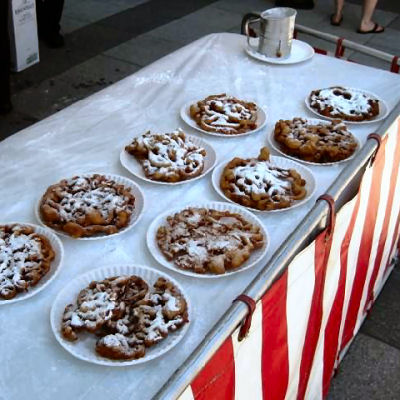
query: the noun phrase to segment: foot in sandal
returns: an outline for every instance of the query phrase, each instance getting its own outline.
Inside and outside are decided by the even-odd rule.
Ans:
[[[343,18],[343,16],[340,12],[339,14],[332,14],[330,18],[330,21],[331,25],[336,26],[340,26],[342,22]]]
[[[375,34],[384,32],[384,27],[380,26],[379,24],[372,21],[364,23],[362,22],[360,27],[357,31],[358,33],[363,34]]]

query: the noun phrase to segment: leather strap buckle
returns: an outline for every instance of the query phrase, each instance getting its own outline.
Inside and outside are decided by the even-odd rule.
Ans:
[[[237,298],[235,298],[233,302],[240,301],[246,304],[248,308],[248,312],[244,320],[241,325],[241,327],[239,331],[238,340],[241,341],[246,337],[248,333],[251,326],[252,318],[252,316],[255,310],[256,306],[256,302],[250,297],[244,294],[240,294]]]
[[[325,200],[328,203],[329,209],[328,223],[326,228],[326,232],[325,241],[329,240],[333,232],[335,225],[336,216],[335,211],[335,204],[334,200],[331,195],[326,194],[324,194],[319,197],[318,197],[317,201],[321,200]]]

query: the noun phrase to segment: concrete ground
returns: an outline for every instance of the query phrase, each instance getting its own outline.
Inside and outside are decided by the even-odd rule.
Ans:
[[[345,357],[340,365],[338,373],[332,381],[328,400],[400,400],[400,321],[398,317],[400,309],[400,271],[399,264],[397,264],[374,305],[371,313],[364,323]]]
[[[61,24],[66,40],[66,48],[51,50],[40,44],[41,63],[27,70],[12,76],[12,84],[14,111],[5,117],[0,117],[0,140],[133,73],[144,66],[208,33],[226,31],[239,33],[241,18],[247,11],[267,9],[275,5],[273,0],[66,0]],[[398,316],[400,300],[400,273],[397,269],[389,279],[371,314],[370,318],[366,321],[344,360],[337,376],[332,383],[329,400],[365,399],[372,400],[400,399],[400,320]],[[350,0],[346,2],[343,24],[339,27],[333,27],[329,23],[333,0],[316,0],[316,7],[312,10],[299,10],[296,22],[327,32],[400,56],[400,0],[380,0],[374,19],[385,27],[385,33],[377,35],[360,35],[355,32],[360,18],[362,0]],[[345,55],[353,60],[379,68],[389,69],[389,64],[351,51]],[[315,46],[333,50],[335,46],[303,34],[300,38]]]

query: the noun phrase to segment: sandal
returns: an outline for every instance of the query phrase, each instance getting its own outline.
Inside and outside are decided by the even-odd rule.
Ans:
[[[336,14],[332,14],[330,17],[330,24],[334,26],[340,26],[343,20],[343,16],[342,14],[338,21],[335,21],[335,18]]]
[[[385,28],[376,23],[374,23],[374,27],[370,30],[365,31],[360,29],[357,30],[357,33],[362,34],[376,34],[384,32]]]

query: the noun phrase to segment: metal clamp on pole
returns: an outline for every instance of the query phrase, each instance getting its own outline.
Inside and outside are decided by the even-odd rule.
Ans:
[[[398,56],[394,56],[391,63],[391,67],[390,71],[395,73],[399,73],[400,68],[398,62],[399,58]]]
[[[380,135],[375,133],[372,133],[368,135],[367,140],[372,139],[376,141],[377,143],[377,148],[372,156],[370,160],[370,165],[372,165],[375,160],[377,154],[381,145],[382,140]]]
[[[327,241],[330,239],[334,229],[335,225],[336,218],[335,207],[335,202],[331,195],[325,194],[324,194],[319,197],[318,197],[317,201],[321,200],[325,200],[328,204],[329,208],[329,212],[328,223],[326,228],[326,232],[325,241]]]
[[[336,49],[335,52],[335,56],[336,58],[340,58],[343,57],[345,49],[343,45],[343,38],[339,38],[337,41]]]
[[[251,326],[252,318],[252,316],[255,310],[256,306],[256,302],[250,297],[244,294],[240,294],[233,302],[240,301],[246,304],[248,308],[248,313],[243,322],[240,329],[238,337],[238,340],[241,341],[246,337],[248,333]]]

